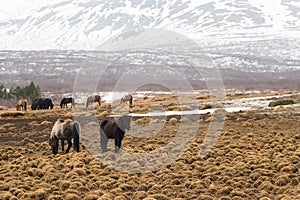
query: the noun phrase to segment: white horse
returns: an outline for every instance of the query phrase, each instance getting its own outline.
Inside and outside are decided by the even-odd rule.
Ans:
[[[68,153],[72,145],[72,138],[74,141],[74,150],[79,153],[79,138],[81,129],[79,123],[70,119],[62,120],[64,119],[60,119],[55,122],[55,123],[52,129],[49,140],[49,143],[51,146],[53,154],[57,154],[58,152],[59,140],[61,140],[62,150],[63,152],[64,150],[64,141],[67,140],[68,144],[68,149],[67,147],[66,153]]]

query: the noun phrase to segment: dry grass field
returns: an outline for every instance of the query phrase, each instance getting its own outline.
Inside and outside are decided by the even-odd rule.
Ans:
[[[300,132],[299,128],[300,116],[300,108],[272,108],[266,112],[256,111],[251,111],[226,114],[224,126],[216,144],[207,156],[200,158],[199,153],[210,123],[216,120],[208,114],[199,116],[196,122],[198,126],[196,136],[185,151],[174,161],[158,170],[139,173],[131,173],[116,169],[102,162],[89,152],[83,144],[78,154],[72,150],[67,155],[59,150],[59,154],[53,156],[48,141],[50,132],[55,121],[59,118],[71,118],[74,112],[79,117],[92,115],[91,112],[100,119],[114,111],[122,112],[122,107],[104,105],[95,111],[89,111],[82,108],[76,108],[76,113],[69,109],[61,109],[57,107],[50,111],[33,111],[29,110],[18,114],[14,111],[0,111],[0,199],[63,199],[68,200],[85,199],[89,200],[96,199],[146,199],[150,200],[155,199],[161,200],[170,199],[237,200],[241,199],[280,200],[287,200],[300,199]],[[133,118],[131,130],[126,134],[122,144],[123,151],[146,153],[158,151],[162,147],[170,143],[178,130],[180,123],[188,123],[196,118],[187,116],[171,116],[164,118]],[[153,99],[146,99],[136,102],[130,112],[141,113],[148,112],[150,105],[160,106],[167,110],[178,110],[174,97],[160,97]],[[90,134],[94,140],[90,141],[83,137],[85,144],[93,143],[99,146],[99,134],[97,130],[97,121],[81,123],[83,135]],[[129,162],[131,168],[144,166],[140,160]],[[109,151],[103,156],[114,157],[112,142],[110,142]],[[129,159],[120,153],[117,159]],[[161,160],[153,158],[158,165]],[[191,134],[187,128],[186,135]],[[187,105],[186,110],[191,109]]]

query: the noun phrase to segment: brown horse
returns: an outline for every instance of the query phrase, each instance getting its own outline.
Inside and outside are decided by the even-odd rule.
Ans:
[[[20,112],[23,108],[23,110],[27,110],[27,100],[25,99],[19,99],[16,105],[16,108],[18,112],[20,109]]]
[[[101,96],[99,95],[95,95],[93,96],[89,96],[87,99],[86,103],[86,107],[87,107],[94,102],[98,102],[99,106],[101,105]]]
[[[103,152],[106,152],[107,151],[107,147],[108,139],[114,139],[115,143],[115,152],[117,152],[120,150],[122,141],[124,137],[125,131],[130,129],[130,127],[131,117],[128,115],[124,115],[120,117],[119,118],[119,119],[115,121],[115,120],[106,119],[101,122],[100,123],[100,138],[101,148]]]
[[[120,101],[120,104],[125,104],[123,103],[129,102],[129,106],[132,107],[133,100],[133,96],[130,94],[123,96]]]

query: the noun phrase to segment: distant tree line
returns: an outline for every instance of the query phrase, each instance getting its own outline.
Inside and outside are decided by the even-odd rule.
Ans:
[[[38,85],[36,86],[32,80],[30,84],[23,87],[18,86],[14,88],[15,87],[6,88],[2,83],[0,86],[0,99],[9,100],[13,100],[23,98],[29,98],[32,102],[35,98],[40,97],[41,91],[40,93],[40,89]]]

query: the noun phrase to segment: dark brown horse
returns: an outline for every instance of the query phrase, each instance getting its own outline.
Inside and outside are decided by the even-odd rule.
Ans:
[[[18,112],[20,109],[20,112],[23,108],[23,110],[27,110],[27,100],[25,99],[19,99],[16,105],[16,108]]]
[[[89,96],[87,99],[86,103],[86,107],[87,107],[94,102],[98,102],[99,106],[101,105],[101,96],[99,95],[95,95],[93,96]]]
[[[54,106],[52,100],[49,98],[39,98],[35,99],[32,103],[31,108],[33,110],[42,110],[46,109],[46,110],[50,108],[51,109],[53,109]]]
[[[101,148],[103,152],[106,152],[107,150],[107,144],[109,139],[114,139],[115,143],[115,152],[117,152],[120,150],[122,141],[124,137],[125,131],[130,129],[130,127],[131,117],[128,115],[122,115],[117,121],[109,119],[107,119],[103,120],[100,124],[100,132]]]
[[[72,138],[74,141],[74,150],[79,153],[79,144],[80,130],[80,126],[78,122],[77,121],[73,121],[70,119],[62,120],[64,119],[60,119],[55,122],[55,123],[52,129],[49,140],[49,144],[51,145],[53,155],[58,153],[59,140],[61,140],[62,150],[63,152],[64,150],[64,141],[67,140],[68,144],[68,149],[67,147],[66,153],[68,153],[72,145]]]
[[[67,104],[70,103],[71,103],[71,108],[73,108],[74,107],[75,109],[75,102],[74,98],[70,97],[68,98],[63,98],[60,103],[60,107],[63,108],[65,107],[68,108]]]
[[[123,96],[120,101],[120,104],[125,104],[123,103],[129,102],[129,106],[132,107],[133,100],[133,96],[130,94]]]

